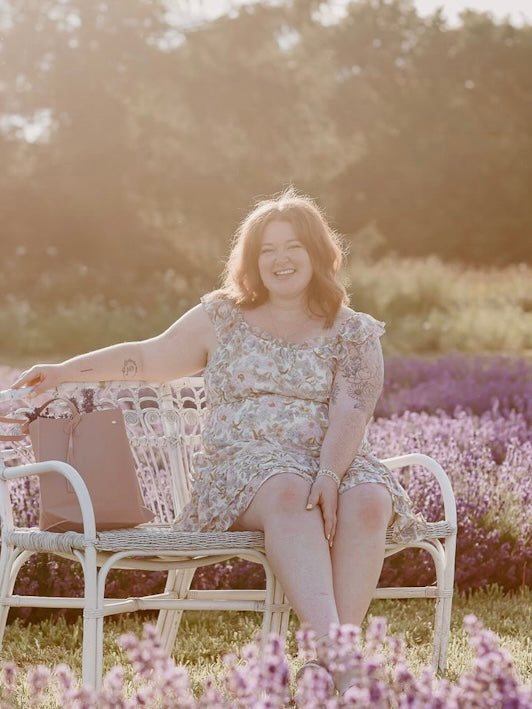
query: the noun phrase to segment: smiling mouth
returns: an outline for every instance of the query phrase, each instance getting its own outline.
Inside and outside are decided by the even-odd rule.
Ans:
[[[276,271],[273,272],[277,276],[283,276],[290,275],[294,273],[295,273],[295,269],[287,268],[289,269],[284,269]]]

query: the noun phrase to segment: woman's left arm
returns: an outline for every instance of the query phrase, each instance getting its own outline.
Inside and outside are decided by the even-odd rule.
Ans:
[[[383,387],[383,359],[380,341],[377,335],[371,335],[360,344],[350,342],[346,344],[344,356],[340,359],[332,388],[329,405],[329,426],[321,448],[320,467],[333,470],[341,479],[359,450],[367,426],[372,416]]]
[[[371,335],[361,343],[345,342],[333,383],[329,404],[329,425],[322,444],[320,459],[320,469],[332,470],[341,480],[360,448],[366,428],[382,390],[383,382],[383,359],[381,345],[377,335]],[[323,515],[325,535],[332,546],[336,526],[336,513],[338,497],[336,485],[332,477],[320,476],[311,487],[307,509],[319,504]]]

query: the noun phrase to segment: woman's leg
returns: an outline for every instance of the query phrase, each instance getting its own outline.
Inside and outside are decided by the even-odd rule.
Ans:
[[[392,503],[390,494],[383,484],[375,483],[361,483],[339,495],[336,532],[332,549],[332,560],[335,598],[340,622],[360,625],[366,613],[378,582],[384,560],[385,540],[386,531],[392,515]]]
[[[260,488],[249,506],[232,528],[238,530],[264,531],[266,554],[274,572],[279,579],[300,621],[311,625],[318,637],[328,632],[330,624],[338,621],[334,592],[330,551],[324,532],[320,509],[305,510],[310,486],[303,478],[294,474],[278,474],[267,480]]]

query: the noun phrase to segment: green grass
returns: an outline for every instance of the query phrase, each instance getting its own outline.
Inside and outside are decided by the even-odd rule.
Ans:
[[[463,616],[473,612],[484,624],[498,635],[501,646],[511,653],[518,673],[524,683],[532,680],[531,644],[532,630],[532,594],[529,588],[514,594],[505,594],[498,588],[493,587],[470,595],[457,594],[453,609],[447,676],[450,681],[456,680],[470,665],[471,653],[463,627]],[[258,634],[260,618],[257,614],[235,613],[190,613],[185,613],[174,654],[177,663],[186,665],[191,675],[193,689],[199,690],[205,677],[209,675],[219,678],[224,674],[223,655],[229,652],[236,652]],[[44,621],[38,624],[26,624],[16,621],[9,625],[6,632],[1,659],[14,661],[22,668],[38,664],[52,666],[64,662],[80,673],[81,621],[69,625],[60,619]],[[407,601],[395,600],[375,601],[370,608],[370,615],[388,617],[389,634],[405,636],[407,645],[408,664],[416,674],[431,661],[433,604],[430,600],[413,599]],[[128,666],[127,659],[116,643],[117,637],[124,632],[142,633],[142,624],[147,621],[153,622],[154,616],[139,614],[119,616],[105,623],[105,672],[117,663]],[[295,638],[296,622],[292,619],[288,639],[288,651],[293,667],[298,666]],[[27,697],[25,682],[21,679],[17,696],[22,708]]]

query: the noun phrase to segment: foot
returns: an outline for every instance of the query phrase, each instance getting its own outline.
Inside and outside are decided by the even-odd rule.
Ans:
[[[299,681],[307,670],[313,670],[315,671],[324,669],[328,671],[326,666],[322,662],[316,659],[305,662],[296,673],[295,677],[296,681]]]
[[[334,681],[334,686],[339,695],[343,697],[346,692],[354,685],[356,678],[352,670],[346,669],[341,671],[337,670],[332,671],[330,668],[331,658],[331,650],[334,645],[334,641],[329,636],[322,636],[318,639],[317,646],[317,659],[313,662],[326,669]],[[304,664],[301,670],[305,668]]]

